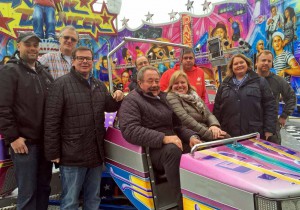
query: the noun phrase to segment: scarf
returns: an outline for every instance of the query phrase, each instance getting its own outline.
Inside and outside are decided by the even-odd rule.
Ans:
[[[174,93],[178,96],[185,101],[193,105],[197,110],[201,115],[202,113],[203,118],[206,118],[205,112],[204,109],[205,111],[205,106],[203,101],[198,95],[195,91],[191,90],[189,94],[184,94]]]

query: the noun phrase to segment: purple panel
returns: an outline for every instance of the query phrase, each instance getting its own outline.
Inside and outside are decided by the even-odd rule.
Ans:
[[[149,173],[142,173],[138,171],[123,165],[112,160],[108,159],[106,159],[106,162],[111,164],[124,170],[131,173],[139,176],[144,178],[148,178],[149,177]]]
[[[116,112],[112,113],[109,113],[105,112],[105,127],[108,128],[110,126],[112,126],[116,115]]]
[[[139,146],[131,144],[124,139],[122,135],[120,130],[117,129],[112,127],[108,127],[105,138],[106,140],[121,146],[138,153],[143,153],[143,150],[141,146]]]
[[[8,150],[5,145],[4,140],[3,141],[1,134],[0,136],[0,161],[1,161],[5,160],[9,158],[9,156],[7,152]]]

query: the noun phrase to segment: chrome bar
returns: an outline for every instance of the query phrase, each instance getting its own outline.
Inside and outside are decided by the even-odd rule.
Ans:
[[[169,42],[158,41],[156,40],[144,39],[129,37],[124,37],[124,41],[131,42],[140,42],[147,43],[156,44],[170,46],[182,48],[190,48],[190,47],[186,45],[173,43]]]
[[[118,45],[112,50],[108,53],[107,57],[108,67],[109,85],[109,90],[111,94],[113,94],[113,90],[112,73],[112,68],[110,60],[112,54],[113,54],[128,42],[139,42],[146,43],[157,44],[161,45],[177,47],[182,48],[190,48],[189,46],[185,45],[168,42],[159,41],[155,40],[145,39],[136,38],[128,37],[124,37],[122,42]]]
[[[190,153],[193,157],[196,150],[197,151],[199,149],[204,149],[208,147],[215,146],[223,145],[225,144],[232,143],[236,145],[237,142],[243,140],[251,138],[256,137],[256,139],[258,139],[260,138],[260,134],[257,132],[255,133],[253,133],[245,135],[235,137],[219,140],[208,142],[197,144],[192,147],[192,148]]]
[[[109,90],[112,95],[113,95],[113,89],[112,74],[112,67],[110,62],[110,58],[113,53],[114,53],[119,49],[126,44],[126,41],[122,41],[119,45],[117,45],[114,49],[109,52],[107,56],[108,68],[109,84]]]

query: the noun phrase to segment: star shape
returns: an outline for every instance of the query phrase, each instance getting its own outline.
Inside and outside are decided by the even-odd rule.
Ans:
[[[129,20],[130,19],[126,19],[125,17],[120,21],[122,22],[122,26],[126,26]]]
[[[90,0],[81,0],[80,3],[80,7],[83,7],[84,6],[88,8],[88,4]]]
[[[10,31],[10,29],[8,25],[8,23],[14,20],[13,18],[6,17],[2,17],[4,16],[0,13],[0,29],[2,28],[8,31]]]
[[[154,14],[150,14],[149,10],[147,15],[145,15],[146,17],[146,21],[152,21],[152,16],[153,18]]]
[[[110,190],[110,187],[107,183],[104,187],[105,191]]]
[[[102,20],[102,24],[104,25],[105,24],[109,24],[113,25],[113,21],[117,16],[118,15],[114,14],[109,13],[109,12],[105,3],[103,1],[102,7],[100,12],[100,16]]]
[[[103,24],[107,23],[108,25],[110,17],[105,14],[101,16],[103,20]]]
[[[204,11],[209,9],[209,4],[210,6],[211,2],[209,2],[206,0],[205,0],[203,4],[202,3],[203,8],[203,12]]]
[[[193,5],[194,1],[192,1],[188,0],[187,4],[184,4],[187,6],[187,10],[190,11],[193,7]]]
[[[177,14],[178,14],[178,12],[174,12],[172,8],[172,12],[168,13],[170,17],[170,20],[175,19]]]

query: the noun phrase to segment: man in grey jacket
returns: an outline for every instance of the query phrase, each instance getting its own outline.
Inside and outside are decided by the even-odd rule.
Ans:
[[[260,76],[265,77],[269,84],[275,98],[277,105],[280,104],[279,103],[280,97],[282,96],[284,104],[285,102],[284,108],[280,116],[279,117],[278,122],[276,127],[276,131],[277,139],[276,143],[281,144],[280,128],[284,126],[285,126],[287,118],[294,110],[296,103],[296,97],[294,92],[291,86],[281,77],[270,72],[270,70],[272,67],[273,55],[270,51],[266,50],[264,50],[258,54],[256,58],[257,62],[256,64],[257,72]],[[278,106],[277,107],[277,113],[278,111]]]

